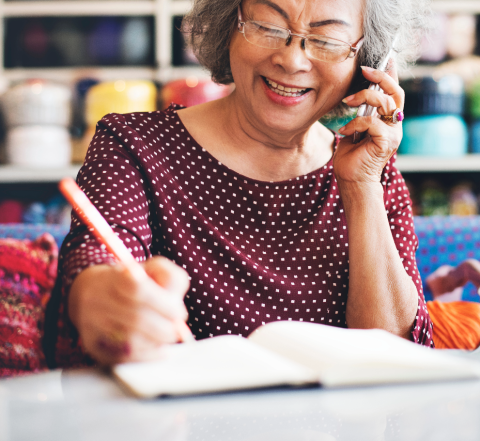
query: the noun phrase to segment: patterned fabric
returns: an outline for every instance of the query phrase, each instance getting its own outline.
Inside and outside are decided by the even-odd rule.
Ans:
[[[191,277],[191,287],[184,300],[190,313],[188,323],[197,339],[223,334],[248,335],[262,324],[278,320],[297,320],[346,327],[345,314],[349,282],[348,247],[346,219],[337,184],[333,174],[332,160],[316,171],[282,182],[261,182],[244,177],[221,164],[190,137],[173,107],[164,112],[108,115],[100,122],[77,180],[80,186],[140,262],[153,255],[162,254],[184,267]],[[82,361],[82,352],[75,329],[69,321],[66,311],[68,289],[75,276],[86,267],[101,263],[112,263],[113,259],[100,245],[78,219],[74,217],[71,231],[61,251],[63,292],[56,292],[50,308],[58,318],[57,327],[47,339],[47,345],[57,344],[56,363],[62,366]],[[418,344],[432,345],[431,324],[423,298],[421,282],[415,260],[417,241],[414,233],[410,199],[403,179],[391,158],[382,175],[386,209],[393,237],[405,268],[418,289],[418,314],[410,337]]]
[[[430,217],[415,217],[415,228],[419,242],[419,249],[417,255],[417,262],[420,273],[424,279],[442,265],[450,265],[455,266],[467,259],[480,259],[480,216],[470,216],[466,217],[454,216],[434,216]],[[480,298],[474,285],[470,283],[464,288],[462,300],[476,302],[480,302]],[[424,282],[425,297],[429,300],[433,299],[428,287]]]
[[[436,349],[453,349],[474,350],[478,348],[480,344],[480,304],[472,302],[458,301],[447,303],[436,301],[428,301],[427,305],[431,318],[434,323],[433,336]]]
[[[0,224],[0,238],[10,238],[34,240],[42,234],[45,233],[49,233],[55,240],[59,249],[70,228],[62,225],[52,224]]]
[[[40,371],[46,368],[46,363],[42,348],[42,333],[45,307],[55,280],[57,266],[58,248],[54,239],[50,234],[46,233],[34,241],[11,239],[0,239],[0,377]]]

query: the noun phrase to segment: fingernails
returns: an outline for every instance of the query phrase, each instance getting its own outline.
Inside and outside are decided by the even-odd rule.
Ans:
[[[376,70],[372,68],[367,66],[361,66],[361,69],[367,72],[371,73],[375,71]]]
[[[347,104],[347,103],[352,101],[354,99],[354,95],[350,95],[352,96],[345,97],[342,101],[342,102]]]
[[[114,343],[107,339],[103,338],[99,338],[97,341],[97,348],[104,352],[108,354],[108,356],[113,357],[128,356],[131,350],[128,343]]]
[[[340,133],[343,133],[345,131],[345,127],[344,126],[338,129],[339,134]]]

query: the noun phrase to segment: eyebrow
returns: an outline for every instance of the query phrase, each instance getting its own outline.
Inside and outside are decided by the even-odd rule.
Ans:
[[[343,20],[337,19],[329,19],[310,23],[310,27],[314,28],[315,27],[320,27],[328,25],[336,24],[350,27],[351,25],[347,22]],[[279,6],[275,3],[269,0],[256,0],[255,3],[258,4],[263,4],[273,9],[283,16],[287,21],[289,18],[288,14]]]

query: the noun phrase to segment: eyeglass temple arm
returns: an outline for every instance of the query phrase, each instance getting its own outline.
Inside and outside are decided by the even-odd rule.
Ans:
[[[351,47],[351,51],[348,58],[354,58],[362,46],[364,41],[364,37],[362,37],[356,44],[356,45]]]
[[[238,31],[242,33],[242,29],[244,24],[241,11],[240,5],[239,4],[237,9],[238,11]]]

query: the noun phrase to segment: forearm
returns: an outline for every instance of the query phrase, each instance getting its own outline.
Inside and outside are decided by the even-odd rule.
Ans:
[[[355,183],[339,183],[340,190],[347,220],[349,244],[349,288],[346,312],[347,325],[352,328],[378,328],[383,329],[408,339],[415,320],[418,303],[418,295],[416,287],[404,268],[392,235],[383,200],[383,189],[380,183],[359,184]]]

